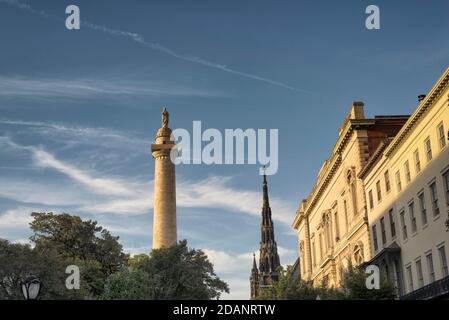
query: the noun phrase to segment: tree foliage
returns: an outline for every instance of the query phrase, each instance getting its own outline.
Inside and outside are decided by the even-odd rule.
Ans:
[[[367,275],[364,270],[360,268],[350,267],[344,274],[344,279],[342,283],[342,294],[344,299],[359,300],[359,299],[366,300],[390,300],[396,298],[395,288],[385,277],[381,275],[380,284],[379,289],[367,289],[366,283]]]
[[[222,292],[229,292],[228,285],[215,274],[212,265],[203,251],[187,248],[187,241],[182,241],[176,246],[152,251],[151,255],[141,254],[130,258],[123,251],[118,237],[114,237],[105,229],[92,220],[84,221],[80,217],[67,214],[39,213],[32,213],[33,220],[30,225],[35,234],[30,238],[34,246],[17,244],[12,244],[5,240],[0,240],[0,299],[23,299],[19,282],[30,275],[36,275],[44,284],[40,299],[212,299],[219,298]],[[81,290],[68,290],[64,284],[68,276],[65,272],[68,265],[79,266],[81,278]]]
[[[395,299],[395,289],[385,278],[381,278],[380,289],[368,289],[366,285],[366,275],[364,270],[350,266],[343,274],[343,280],[341,284],[341,288],[331,288],[327,287],[323,284],[314,287],[311,282],[305,281],[294,275],[292,267],[288,265],[287,270],[280,268],[280,276],[279,281],[272,286],[261,293],[259,299],[264,300],[313,300],[317,299],[326,300],[356,300],[360,299],[367,300],[378,300]]]
[[[104,297],[111,299],[122,299],[131,298],[164,300],[171,299],[196,299],[201,300],[218,299],[223,291],[229,293],[228,285],[224,282],[214,273],[213,266],[209,261],[203,251],[192,249],[187,247],[187,242],[184,240],[177,245],[172,247],[155,250],[149,255],[140,255],[130,259],[128,269],[123,270],[118,274],[114,274],[107,279],[105,293]],[[137,281],[144,285],[136,285]]]
[[[146,271],[130,268],[123,268],[122,270],[113,274],[107,279],[102,297],[104,299],[136,300],[150,300],[154,299],[154,293],[152,289],[149,275]]]
[[[65,258],[78,259],[84,261],[95,261],[99,262],[102,272],[108,275],[119,270],[126,262],[128,256],[123,253],[122,245],[118,242],[119,238],[111,235],[109,231],[98,225],[96,221],[89,220],[84,222],[80,217],[67,214],[39,213],[35,212],[31,214],[34,219],[30,225],[35,234],[31,238],[35,245],[40,250],[54,250]]]
[[[45,253],[37,249],[33,249],[28,245],[16,244],[12,244],[5,240],[0,239],[0,300],[10,300],[23,299],[20,282],[27,277],[31,275],[37,275],[43,284],[40,299],[81,299],[89,296],[89,289],[83,280],[80,290],[68,290],[65,286],[65,280],[67,276],[65,272],[66,267],[72,263],[72,261],[64,259],[53,250],[47,250]]]

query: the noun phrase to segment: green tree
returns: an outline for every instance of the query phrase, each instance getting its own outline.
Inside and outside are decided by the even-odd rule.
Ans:
[[[102,299],[139,300],[145,300],[154,299],[154,292],[153,292],[149,274],[145,271],[131,268],[123,268],[123,270],[115,273],[108,277],[105,284],[104,291],[102,295]]]
[[[370,289],[366,288],[366,281],[367,275],[363,269],[357,268],[350,266],[343,274],[343,280],[340,288],[329,288],[324,283],[314,287],[311,282],[307,282],[298,278],[293,273],[292,267],[288,265],[287,270],[279,269],[280,275],[279,281],[272,286],[261,293],[259,299],[264,300],[308,300],[312,299],[333,300],[356,300],[360,299],[367,300],[395,299],[395,289],[385,278],[381,278],[380,289]]]
[[[360,268],[350,267],[344,274],[344,278],[342,283],[343,299],[360,300],[391,300],[396,298],[395,287],[381,274],[380,285],[380,289],[368,289],[366,285],[367,274],[366,274],[364,269]]]
[[[153,250],[150,255],[140,255],[130,259],[128,269],[113,275],[107,279],[104,297],[110,299],[136,298],[143,299],[168,300],[169,299],[196,299],[201,300],[218,299],[223,291],[229,293],[228,285],[219,278],[215,273],[212,265],[203,251],[192,249],[187,247],[187,242],[184,240],[172,247]],[[141,278],[146,275],[145,279]]]
[[[140,266],[142,266],[149,263],[150,257],[149,255],[145,254],[137,254],[139,255],[135,255],[128,260],[128,266],[132,268],[137,268]]]
[[[315,300],[318,296],[322,299],[334,299],[337,295],[336,290],[330,289],[323,286],[314,287],[311,283],[300,279],[297,275],[294,274],[292,266],[287,266],[286,270],[281,267],[278,268],[279,276],[279,281],[265,290],[263,290],[258,298],[260,300]]]
[[[79,217],[67,214],[39,213],[35,212],[31,214],[34,219],[30,225],[35,234],[30,238],[39,250],[54,250],[65,258],[78,259],[84,261],[95,261],[99,262],[103,273],[107,275],[119,270],[126,263],[128,256],[123,253],[122,246],[118,241],[119,237],[112,236],[109,231],[97,225],[97,222],[92,220],[84,221]]]
[[[76,259],[70,260],[71,264],[75,265],[79,267],[82,280],[82,283],[85,284],[88,289],[89,293],[89,297],[96,298],[100,297],[102,295],[108,274],[105,274],[102,270],[101,264],[95,260],[87,260]]]
[[[98,225],[96,221],[89,220],[85,221],[79,217],[67,214],[39,213],[32,213],[33,220],[30,225],[35,234],[30,239],[34,242],[36,250],[42,252],[46,252],[50,251],[55,252],[63,259],[79,267],[83,281],[86,283],[90,293],[89,297],[99,297],[103,292],[105,282],[108,276],[121,269],[126,263],[129,257],[123,253],[122,245],[118,242],[119,238],[111,235],[109,231]]]
[[[40,299],[82,299],[89,296],[89,289],[82,280],[80,290],[68,290],[65,286],[65,280],[68,275],[65,272],[66,267],[73,262],[64,259],[54,251],[50,250],[43,252],[37,249],[33,249],[28,245],[16,244],[12,244],[5,240],[0,239],[0,300],[12,300],[23,299],[20,282],[30,275],[35,275],[41,280],[43,288],[41,291]]]

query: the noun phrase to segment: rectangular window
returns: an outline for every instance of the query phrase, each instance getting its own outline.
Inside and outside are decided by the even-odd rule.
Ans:
[[[432,253],[430,253],[426,255],[427,265],[427,267],[429,275],[429,283],[431,283],[435,281],[435,272],[434,268],[433,259]]]
[[[402,226],[403,239],[406,240],[408,236],[407,231],[407,226],[405,220],[405,213],[403,209],[400,213],[401,224]]]
[[[395,282],[397,287],[397,289],[399,296],[403,295],[403,288],[402,273],[401,266],[400,268],[399,263],[397,259],[394,259]]]
[[[405,173],[406,183],[409,183],[411,180],[411,175],[410,170],[409,161],[407,160],[404,165]]]
[[[348,209],[347,205],[347,201],[345,199],[343,203],[344,208],[345,222],[345,231],[348,232],[349,226]]]
[[[339,241],[340,237],[339,225],[338,212],[339,211],[335,211],[334,215],[335,225],[335,233],[336,241]]]
[[[380,181],[377,181],[376,185],[377,199],[379,201],[381,201],[382,197],[381,192],[381,188]]]
[[[419,153],[417,149],[414,153],[415,168],[416,174],[420,172],[421,171],[421,167]]]
[[[396,179],[397,189],[398,192],[401,192],[402,188],[400,173],[400,171],[397,171],[395,175]]]
[[[444,184],[446,197],[446,201],[449,206],[449,170],[443,174],[443,176]]]
[[[434,215],[435,216],[439,215],[439,211],[438,195],[437,191],[436,182],[432,182],[429,188],[430,188],[431,199],[432,203],[432,207]]]
[[[412,234],[416,232],[417,232],[417,226],[416,217],[414,209],[414,202],[412,201],[409,205],[409,213],[411,224],[411,226]]]
[[[412,268],[410,264],[408,267],[407,265],[406,271],[407,269],[408,282],[409,288],[409,292],[412,292],[414,290],[413,285],[413,279]]]
[[[392,238],[394,238],[396,235],[396,230],[395,219],[393,209],[390,209],[389,212],[390,228]]]
[[[449,275],[447,260],[446,256],[445,247],[446,246],[442,246],[438,248],[442,270],[442,276],[445,277]]]
[[[442,149],[446,146],[446,142],[444,128],[442,121],[438,126],[437,130],[438,134],[438,138],[440,149]]]
[[[417,273],[418,283],[419,288],[424,286],[423,269],[422,271],[421,259],[418,259],[416,262],[416,269]]]
[[[426,158],[428,162],[432,160],[432,151],[430,137],[427,137],[424,143],[426,155]]]
[[[320,232],[319,237],[319,244],[320,258],[322,261],[323,257],[323,250],[324,252],[323,247],[322,235]]]
[[[385,187],[387,194],[390,191],[391,187],[390,180],[389,171],[387,170],[384,174],[385,183]]]
[[[383,216],[380,220],[381,229],[382,243],[384,246],[386,242],[386,236],[385,223],[385,219]]]
[[[312,262],[313,266],[316,266],[316,254],[315,241],[313,241],[312,244]]]
[[[370,190],[368,195],[369,199],[370,210],[371,209],[375,208],[374,207],[373,195],[372,190]]]
[[[423,192],[418,195],[419,203],[419,208],[420,208],[422,224],[425,225],[427,224],[427,214],[426,210],[425,201],[424,192]]]
[[[376,225],[373,225],[372,228],[373,238],[374,250],[377,251],[378,249],[377,234],[377,230]]]

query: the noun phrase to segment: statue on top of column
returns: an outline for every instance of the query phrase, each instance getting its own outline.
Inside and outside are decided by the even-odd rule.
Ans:
[[[162,117],[162,127],[164,128],[168,127],[169,118],[169,114],[166,109],[166,107],[163,108]]]

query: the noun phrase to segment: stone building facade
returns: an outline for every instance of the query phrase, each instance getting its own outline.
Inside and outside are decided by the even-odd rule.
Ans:
[[[339,131],[337,140],[328,159],[324,162],[319,171],[314,185],[308,197],[300,203],[293,224],[298,233],[298,241],[300,261],[300,274],[302,279],[312,281],[315,285],[323,283],[331,287],[338,287],[341,281],[342,271],[348,264],[358,265],[370,260],[372,256],[367,215],[365,194],[362,180],[357,176],[381,143],[387,138],[395,136],[407,120],[409,116],[378,116],[374,118],[365,118],[363,102],[354,102],[351,107]]]

